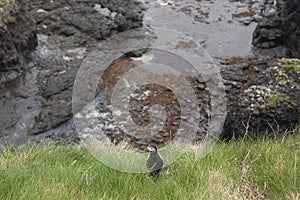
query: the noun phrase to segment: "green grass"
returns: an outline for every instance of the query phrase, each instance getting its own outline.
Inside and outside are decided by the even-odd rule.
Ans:
[[[197,148],[193,147],[177,161],[163,170],[159,179],[155,184],[146,174],[131,174],[118,171],[105,166],[98,161],[84,149],[79,150],[69,146],[41,145],[27,146],[18,151],[11,148],[5,148],[0,151],[0,199],[46,199],[125,199],[214,199],[300,199],[300,167],[298,161],[300,157],[300,131],[285,140],[265,139],[251,139],[244,142],[230,143],[218,143],[208,155],[201,159],[196,159]]]

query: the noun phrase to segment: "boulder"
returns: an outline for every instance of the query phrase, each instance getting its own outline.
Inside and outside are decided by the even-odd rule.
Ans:
[[[229,139],[234,136],[235,137],[243,136],[246,134],[250,136],[257,136],[268,135],[272,136],[285,134],[287,130],[295,126],[299,122],[300,116],[300,60],[296,59],[281,59],[273,66],[257,75],[248,88],[241,93],[239,98],[235,101],[226,119],[222,137]]]

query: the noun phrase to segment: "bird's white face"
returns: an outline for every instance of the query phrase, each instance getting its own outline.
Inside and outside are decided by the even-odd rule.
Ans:
[[[157,150],[153,147],[151,146],[149,146],[143,151],[148,152],[153,152]]]

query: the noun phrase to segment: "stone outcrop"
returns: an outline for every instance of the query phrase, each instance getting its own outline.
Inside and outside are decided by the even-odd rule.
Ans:
[[[258,23],[257,27],[253,34],[253,58],[251,61],[255,68],[257,68],[259,73],[252,82],[246,84],[234,101],[226,119],[222,137],[229,139],[234,136],[255,135],[284,135],[286,130],[294,127],[299,121],[299,102],[300,98],[299,87],[299,60],[295,59],[284,59],[277,61],[278,58],[300,58],[299,48],[300,34],[300,2],[296,0],[287,0],[285,1],[277,1],[277,10],[266,16],[262,21]]]
[[[247,89],[242,92],[239,99],[235,102],[226,119],[223,133],[223,137],[229,139],[234,136],[235,137],[243,136],[247,134],[250,136],[256,135],[260,136],[265,135],[281,135],[285,134],[287,129],[293,128],[299,121],[300,117],[300,60],[296,59],[280,59],[275,65],[260,73],[252,82]]]

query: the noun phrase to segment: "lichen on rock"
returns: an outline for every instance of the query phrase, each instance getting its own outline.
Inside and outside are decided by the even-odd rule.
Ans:
[[[285,97],[285,95],[278,91],[273,91],[270,87],[254,85],[254,86],[249,87],[248,89],[244,91],[244,94],[241,100],[241,105],[242,105],[249,111],[253,114],[255,115],[259,114],[261,110],[271,109],[275,109],[277,107],[281,105],[281,103],[287,103],[288,100],[289,99]]]
[[[300,60],[298,59],[281,59],[280,61],[279,59],[279,64],[285,66],[283,67],[287,70],[292,70],[297,73],[300,74]]]
[[[294,89],[299,89],[299,84],[296,83],[293,77],[293,73],[300,73],[300,61],[297,59],[282,59],[278,60],[277,64],[269,69],[260,76],[265,77],[269,77],[269,81],[264,85],[253,85],[244,91],[240,104],[247,108],[251,113],[255,115],[259,114],[261,110],[275,109],[278,107],[291,103],[291,99],[289,97],[287,93],[286,95],[287,88]]]
[[[300,115],[300,64],[300,60],[296,59],[279,59],[275,65],[260,73],[253,81],[246,90],[242,92],[239,99],[235,102],[233,107],[229,113],[226,121],[223,136],[230,137],[234,133],[238,135],[244,135],[246,126],[248,129],[248,134],[256,135],[260,135],[266,132],[266,130],[271,130],[268,134],[277,134],[284,133],[285,129],[293,127],[298,122]]]

